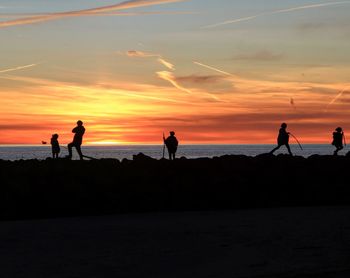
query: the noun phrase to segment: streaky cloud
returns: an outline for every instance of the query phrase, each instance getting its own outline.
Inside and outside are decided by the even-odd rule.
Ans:
[[[330,2],[315,4],[306,5],[295,7],[277,10],[269,12],[265,12],[254,15],[236,19],[230,20],[225,21],[205,26],[202,27],[202,29],[209,29],[213,28],[230,24],[234,24],[239,22],[248,21],[255,19],[259,17],[277,14],[293,12],[301,10],[312,9],[324,7],[337,5],[350,4],[350,1],[339,1],[337,2]]]
[[[129,16],[148,15],[189,15],[198,14],[198,12],[188,11],[163,11],[145,12],[139,11],[141,12],[107,12],[91,13],[83,15],[85,16]],[[49,14],[47,13],[0,13],[0,18],[16,18],[26,16],[45,16]],[[75,15],[79,16],[82,14],[78,13]],[[72,16],[74,15],[72,12]]]
[[[159,54],[148,52],[134,50],[130,50],[125,54],[129,57],[144,58],[154,57],[158,58],[157,61],[164,66],[169,69],[173,71],[175,70],[175,66],[170,62],[164,59],[161,54]]]
[[[126,55],[129,57],[146,58],[149,57],[162,57],[158,54],[147,52],[134,50],[130,50],[126,52]]]
[[[166,81],[167,81],[173,85],[173,86],[181,91],[185,92],[189,94],[193,93],[189,90],[181,86],[176,80],[176,78],[172,72],[166,71],[159,71],[161,72],[157,72],[158,77]]]
[[[236,76],[232,74],[217,68],[213,67],[209,65],[205,64],[195,61],[193,63],[195,64],[203,67],[217,72],[230,77],[236,77]]]
[[[22,18],[17,19],[13,20],[0,22],[0,28],[3,28],[12,26],[32,24],[42,22],[63,18],[69,17],[73,17],[89,15],[98,13],[129,9],[156,5],[187,1],[189,0],[132,0],[128,1],[125,1],[117,4],[88,9],[73,11],[54,13],[50,13],[42,15]]]
[[[37,66],[39,64],[30,64],[28,65],[20,66],[12,68],[1,70],[0,69],[0,73],[6,73],[16,71],[25,69]]]
[[[175,66],[171,63],[167,61],[163,58],[158,58],[158,62],[160,63],[169,69],[174,71],[175,70]]]
[[[350,87],[350,86],[348,86],[346,87],[340,91],[340,93],[336,95],[337,96],[333,98],[328,104],[324,112],[328,112],[329,107],[331,106],[345,94],[343,93],[346,93]]]

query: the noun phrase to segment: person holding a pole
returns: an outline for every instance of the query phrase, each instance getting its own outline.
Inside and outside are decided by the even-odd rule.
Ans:
[[[335,129],[335,132],[333,132],[333,137],[332,146],[333,144],[336,148],[336,149],[333,154],[336,156],[337,154],[338,156],[338,152],[344,148],[343,143],[343,141],[346,145],[345,140],[345,138],[344,133],[341,127],[339,127]]]
[[[178,145],[178,141],[176,137],[175,136],[175,132],[173,131],[171,131],[169,137],[165,139],[164,134],[163,137],[164,143],[168,150],[169,155],[169,159],[171,160],[175,160],[175,156],[177,149]]]
[[[286,131],[287,125],[286,123],[282,123],[281,126],[277,140],[277,142],[278,146],[271,151],[270,154],[272,154],[282,146],[285,145],[288,151],[291,156],[293,155],[290,148],[289,143],[289,137],[290,133]]]

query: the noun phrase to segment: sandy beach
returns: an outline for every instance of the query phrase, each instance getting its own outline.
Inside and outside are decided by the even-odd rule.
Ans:
[[[315,207],[313,208],[283,208],[210,212],[187,212],[136,214],[125,214],[113,216],[107,216],[0,222],[1,248],[1,277],[12,278],[27,277],[86,277],[175,277],[315,277],[319,278],[330,277],[350,277],[349,261],[350,255],[350,207]]]

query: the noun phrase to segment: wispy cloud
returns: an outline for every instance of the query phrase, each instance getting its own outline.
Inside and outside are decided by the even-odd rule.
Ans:
[[[20,66],[12,68],[5,69],[1,70],[0,68],[0,73],[6,73],[16,71],[25,69],[37,66],[39,64],[30,64],[28,65]]]
[[[158,54],[147,52],[134,50],[130,50],[126,52],[126,55],[130,57],[142,58],[153,57],[160,57],[160,55]]]
[[[104,12],[94,13],[84,14],[84,16],[129,16],[148,15],[189,15],[198,14],[198,12],[186,11],[163,11],[145,12],[141,11],[139,12]],[[0,18],[15,18],[22,17],[27,16],[25,17],[32,16],[30,17],[44,16],[49,15],[46,13],[0,13]],[[78,13],[75,15],[79,16],[82,14]],[[73,13],[72,16],[74,15]]]
[[[158,61],[160,63],[169,69],[174,71],[175,70],[175,66],[171,63],[167,61],[163,58],[159,58]]]
[[[315,4],[299,6],[290,8],[277,10],[269,12],[265,12],[250,16],[234,19],[221,22],[209,25],[202,27],[204,29],[208,29],[226,25],[230,24],[234,24],[239,22],[248,21],[261,17],[271,15],[285,13],[293,12],[302,10],[319,8],[337,5],[341,5],[350,4],[350,1],[340,1],[336,2],[330,2]]]
[[[328,110],[330,107],[331,106],[337,101],[345,94],[343,93],[346,93],[350,87],[350,86],[345,87],[343,90],[341,90],[339,94],[335,95],[337,96],[333,98],[328,104],[325,110],[325,112],[328,112]]]
[[[11,26],[32,24],[47,21],[54,20],[62,18],[82,16],[94,14],[98,13],[102,13],[120,10],[150,6],[171,3],[189,1],[187,0],[129,0],[131,1],[126,1],[117,4],[88,9],[81,10],[56,13],[50,13],[42,15],[28,17],[16,19],[15,20],[7,21],[0,22],[0,28],[10,27]]]
[[[246,54],[247,53],[235,55],[233,59],[236,60],[243,60],[262,61],[274,61],[279,60],[284,56],[281,54],[277,54],[272,52],[268,50],[261,50],[254,53],[250,53]]]
[[[181,76],[176,77],[176,80],[182,82],[199,83],[199,84],[210,83],[214,83],[220,80],[222,80],[222,76],[220,75],[199,75],[191,74],[193,75]]]
[[[203,67],[217,72],[230,77],[236,77],[236,76],[232,74],[217,68],[209,65],[205,64],[195,61],[193,63],[195,64]]]
[[[172,72],[166,71],[159,71],[161,72],[157,72],[158,77],[169,82],[176,88],[180,90],[189,94],[193,93],[189,90],[183,87],[177,82],[176,78]]]

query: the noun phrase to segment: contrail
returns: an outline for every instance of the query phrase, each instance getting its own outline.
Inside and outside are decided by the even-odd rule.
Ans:
[[[208,29],[217,27],[225,25],[232,24],[239,22],[252,20],[259,17],[270,15],[292,12],[301,10],[318,8],[337,5],[348,4],[350,3],[350,1],[339,1],[337,2],[328,2],[324,3],[307,5],[295,7],[268,12],[261,13],[256,15],[240,18],[217,23],[216,24],[208,25],[201,28],[204,29]]]
[[[92,13],[84,14],[84,16],[129,16],[148,15],[189,15],[198,14],[198,12],[184,11],[155,11],[153,12],[108,12]],[[0,13],[0,18],[16,18],[26,16],[36,17],[39,16],[45,16],[49,14],[47,13]],[[81,14],[79,13],[73,14],[72,12],[71,16],[81,16]]]
[[[185,88],[178,84],[175,77],[172,72],[164,71],[160,71],[162,72],[157,72],[158,77],[169,82],[176,88],[180,90],[189,94],[193,93],[189,90]]]
[[[175,66],[171,63],[167,61],[163,58],[158,58],[158,62],[160,63],[169,69],[174,71],[175,70]]]
[[[131,0],[129,1],[124,1],[124,2],[112,5],[94,8],[75,11],[64,12],[56,13],[50,13],[43,15],[36,16],[17,19],[9,21],[0,22],[0,28],[10,27],[11,26],[31,24],[41,22],[58,19],[60,18],[81,16],[94,14],[97,13],[128,9],[142,7],[171,3],[189,1],[187,0]]]
[[[134,50],[130,50],[128,51],[127,51],[126,55],[130,57],[143,58],[156,57],[158,58],[157,61],[164,66],[169,69],[174,71],[175,70],[175,66],[171,63],[163,58],[162,55],[154,53],[141,51]]]
[[[33,67],[39,65],[37,64],[30,64],[28,65],[20,66],[13,68],[2,70],[0,70],[0,73],[5,73],[9,72],[16,71],[24,69]]]
[[[342,90],[334,99],[333,97],[333,100],[329,103],[328,104],[326,108],[325,112],[328,112],[328,108],[335,103],[338,99],[342,97],[345,92],[347,92],[348,88],[350,88],[350,86],[348,86]]]
[[[232,74],[219,69],[205,64],[195,61],[193,63],[195,64],[206,68],[217,72],[227,76],[234,77],[234,78],[237,77]]]

